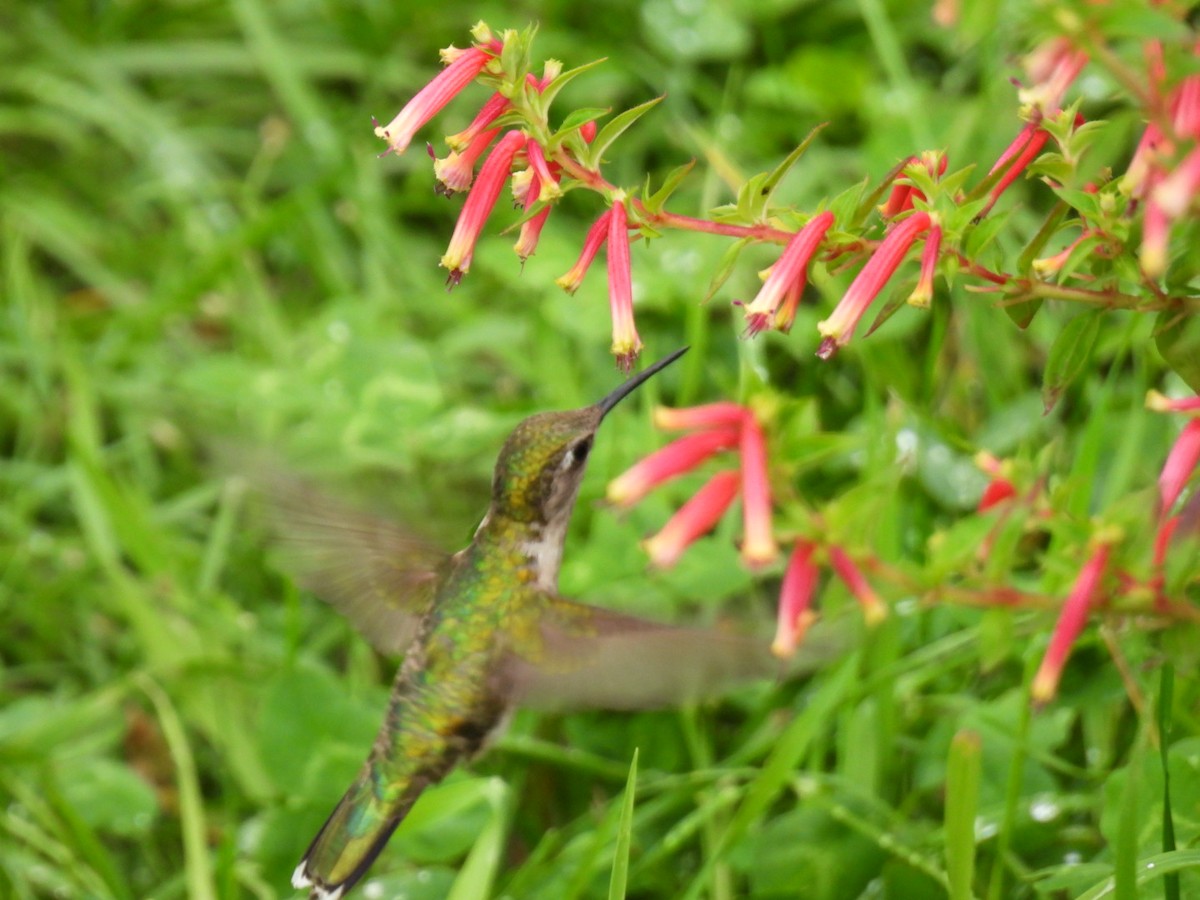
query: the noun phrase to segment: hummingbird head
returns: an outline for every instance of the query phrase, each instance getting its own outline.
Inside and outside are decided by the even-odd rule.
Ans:
[[[557,576],[557,563],[566,529],[578,492],[596,431],[607,413],[632,391],[686,352],[686,346],[657,362],[628,380],[597,403],[577,410],[535,414],[522,421],[505,442],[496,465],[493,483],[491,517],[498,516],[527,525],[533,533],[531,540],[539,544],[538,554],[543,570],[551,569],[551,577]],[[548,565],[547,552],[553,557],[553,566]]]

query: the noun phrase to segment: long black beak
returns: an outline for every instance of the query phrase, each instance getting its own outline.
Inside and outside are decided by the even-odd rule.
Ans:
[[[618,387],[596,404],[600,412],[601,419],[624,398],[647,380],[686,353],[689,347],[685,346],[660,360],[631,378]]]

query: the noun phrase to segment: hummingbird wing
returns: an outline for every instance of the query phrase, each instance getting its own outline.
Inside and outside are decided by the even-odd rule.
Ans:
[[[630,710],[668,706],[709,696],[739,681],[784,675],[784,665],[770,654],[769,642],[722,630],[671,626],[557,597],[546,597],[535,626],[527,634],[515,636],[501,674],[520,705],[556,711],[593,708]]]
[[[343,613],[377,650],[391,655],[405,651],[415,636],[420,615],[429,604],[439,569],[450,557],[431,542],[387,518],[366,513],[336,499],[298,478],[275,474],[260,483],[284,568],[302,585]]]

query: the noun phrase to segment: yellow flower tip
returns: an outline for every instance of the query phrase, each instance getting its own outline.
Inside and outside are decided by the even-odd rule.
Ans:
[[[1140,256],[1140,261],[1143,272],[1148,278],[1156,278],[1162,275],[1166,267],[1166,254],[1158,246],[1148,247],[1144,244]]]
[[[741,550],[741,561],[745,567],[752,571],[758,571],[776,562],[779,556],[779,547],[773,540],[760,540],[753,544],[744,543]]]
[[[876,597],[873,601],[864,605],[863,609],[864,619],[868,628],[874,628],[883,622],[888,616],[888,609],[886,605]]]
[[[374,133],[376,137],[390,142],[388,130],[383,125],[376,125],[374,128]]]
[[[665,569],[672,568],[677,562],[683,549],[674,541],[668,542],[660,539],[659,534],[642,542],[641,546],[648,556],[650,565],[657,569]]]
[[[629,485],[618,478],[610,483],[606,491],[605,498],[610,505],[620,508],[627,508],[633,505],[635,498],[635,494]]]
[[[793,627],[786,629],[781,628],[777,634],[771,646],[771,654],[782,660],[787,660],[794,656],[808,629],[818,616],[811,610],[804,610],[797,619]]]
[[[909,306],[920,309],[929,309],[931,305],[931,295],[929,291],[914,290],[909,296],[906,301]]]
[[[1049,672],[1039,672],[1031,685],[1031,699],[1035,706],[1042,707],[1049,703],[1057,694],[1058,676]]]
[[[1157,390],[1151,389],[1146,393],[1145,406],[1151,410],[1161,412],[1166,412],[1170,410],[1170,402],[1166,396]]]
[[[580,285],[580,279],[567,275],[556,278],[554,284],[570,295],[574,295]]]

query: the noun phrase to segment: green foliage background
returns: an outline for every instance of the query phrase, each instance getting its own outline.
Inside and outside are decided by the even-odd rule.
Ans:
[[[954,165],[992,160],[1018,130],[1011,77],[1041,12],[969,2],[954,29],[935,28],[924,5],[877,1],[460,3],[70,0],[0,6],[0,622],[0,894],[15,897],[285,897],[291,868],[370,746],[394,667],[278,570],[246,507],[245,484],[213,465],[214,447],[265,447],[292,465],[426,522],[450,545],[463,543],[484,507],[493,457],[508,430],[529,411],[588,403],[613,386],[603,279],[594,275],[574,299],[555,290],[598,209],[592,197],[568,196],[523,272],[493,225],[464,284],[447,296],[437,265],[459,204],[436,196],[421,148],[380,160],[368,116],[386,119],[435,72],[438,46],[463,42],[477,18],[501,28],[540,21],[539,47],[572,66],[603,55],[611,61],[569,86],[566,105],[628,107],[664,91],[668,100],[624,139],[607,172],[630,187],[695,155],[702,165],[672,208],[693,215],[732,198],[731,181],[774,165],[819,120],[831,123],[780,192],[803,209],[925,147],[948,147]],[[1112,629],[1104,637],[1128,659],[1123,672],[1094,635],[1074,654],[1059,702],[1031,714],[1023,688],[1053,619],[945,606],[918,610],[914,597],[887,597],[899,614],[872,635],[855,635],[810,682],[750,686],[720,705],[651,715],[520,716],[497,750],[429,794],[375,867],[377,896],[605,896],[619,831],[629,839],[630,897],[945,897],[947,841],[977,859],[976,896],[1077,896],[1114,872],[1129,897],[1137,860],[1164,849],[1156,727],[1169,723],[1176,839],[1190,849],[1200,828],[1200,742],[1189,636]],[[1055,501],[1086,516],[1120,503],[1147,512],[1173,423],[1140,407],[1146,388],[1165,384],[1146,318],[1110,316],[1091,373],[1070,388],[1053,416],[1041,416],[1040,375],[1050,341],[1073,311],[1049,310],[1024,334],[984,300],[959,292],[928,316],[907,310],[827,364],[815,362],[815,325],[848,279],[820,281],[790,335],[740,343],[728,300],[752,296],[770,248],[749,252],[714,301],[699,304],[724,243],[675,233],[634,252],[639,324],[651,358],[690,342],[683,365],[604,425],[570,539],[562,584],[567,593],[665,619],[726,608],[769,625],[777,582],[743,573],[727,525],[668,573],[647,573],[636,541],[663,522],[691,483],[652,498],[624,519],[595,507],[606,481],[657,444],[647,412],[657,393],[679,405],[735,395],[767,379],[784,403],[775,444],[797,495],[827,509],[832,528],[870,513],[873,533],[855,538],[950,570],[979,544],[979,524],[953,525],[983,488],[969,455],[976,446],[1059,471]],[[1014,253],[1050,200],[1019,185],[999,244]],[[1061,596],[1081,562],[1049,552],[1027,571],[1028,585]],[[949,748],[962,728],[981,740],[956,744],[969,813],[944,828]],[[1162,657],[1180,659],[1173,704],[1155,720]],[[464,98],[427,130],[429,140],[463,127],[475,110]],[[622,797],[634,748],[639,749],[637,806],[621,826]],[[1111,113],[1133,141],[1139,124],[1119,107]],[[848,602],[832,585],[826,608]]]

